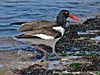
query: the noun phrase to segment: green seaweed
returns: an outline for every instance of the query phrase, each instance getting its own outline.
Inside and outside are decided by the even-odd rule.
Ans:
[[[68,56],[68,54],[66,53],[59,53],[59,56]]]
[[[100,71],[95,73],[98,75],[100,75]]]
[[[76,70],[83,64],[77,63],[73,63],[69,65],[72,70]]]
[[[62,73],[62,75],[69,75],[66,73]]]

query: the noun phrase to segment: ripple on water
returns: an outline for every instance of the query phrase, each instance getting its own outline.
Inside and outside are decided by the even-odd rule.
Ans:
[[[12,28],[13,29],[9,28],[11,29],[0,29],[0,34],[1,32],[0,37],[11,37],[12,37],[18,34],[17,30]],[[2,38],[0,38],[0,39],[1,39]]]

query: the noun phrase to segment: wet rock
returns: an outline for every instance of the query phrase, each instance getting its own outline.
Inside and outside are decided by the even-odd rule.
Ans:
[[[89,38],[81,36],[78,38],[72,38],[66,37],[69,35],[63,35],[65,36],[61,38],[63,39],[60,39],[56,45],[56,50],[59,54],[59,51],[61,53],[65,52],[63,53],[72,54],[78,53],[77,52],[78,50],[80,54],[81,52],[83,56],[84,54],[87,55],[88,55],[87,53],[89,53],[89,56],[90,55],[95,54],[95,55],[99,55],[100,50],[99,52],[100,45],[99,44],[100,41],[98,40],[92,40]]]
[[[47,73],[47,75],[53,75],[53,71],[52,70],[48,70]]]
[[[88,56],[88,57],[82,57],[82,58],[75,59],[78,61],[78,60],[81,61],[82,63],[79,62],[79,63],[72,63],[72,64],[70,64],[70,71],[82,71],[83,72],[83,71],[100,71],[100,63],[99,62],[100,62],[100,57],[97,57],[97,56]],[[83,60],[85,61],[83,62]],[[85,62],[85,63],[84,62]]]
[[[36,62],[36,64],[32,65],[29,66],[29,67],[21,69],[21,70],[16,69],[14,72],[15,74],[19,73],[17,74],[24,75],[39,75],[37,74],[44,75],[54,75],[65,74],[72,75],[76,74],[81,75],[90,75],[95,74],[91,71],[99,71],[100,70],[99,61],[100,63],[100,58],[91,56],[92,57],[88,56],[89,57],[83,57],[77,58],[79,57],[75,58],[71,58],[67,60],[66,65],[65,62],[62,61],[61,65],[60,63],[58,64],[55,63],[54,67],[52,66],[48,66],[53,68],[51,69],[45,68],[43,65],[43,63],[45,64],[45,62],[40,62]],[[91,72],[86,72],[86,71],[90,71]],[[67,63],[68,61],[69,63],[70,64]],[[71,63],[72,62],[74,63]]]
[[[71,32],[67,33],[67,35],[66,35],[68,39],[72,39],[79,38],[80,37],[77,32],[73,30],[74,31],[69,31]]]
[[[97,18],[92,18],[88,19],[84,22],[83,22],[81,26],[80,26],[82,30],[80,31],[85,30],[99,30],[100,28],[100,17],[95,17]]]
[[[48,75],[45,73],[48,73],[46,69],[44,68],[42,67],[44,66],[37,64],[33,64],[35,65],[30,66],[27,68],[25,68],[21,70],[15,69],[14,74],[25,75]]]

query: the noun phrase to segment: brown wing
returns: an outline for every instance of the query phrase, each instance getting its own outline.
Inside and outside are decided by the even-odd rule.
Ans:
[[[20,38],[32,38],[37,37],[34,35],[39,34],[44,34],[50,36],[54,36],[52,37],[57,38],[61,37],[61,33],[51,28],[42,28],[37,30],[27,31],[27,32],[17,36],[15,37]]]
[[[17,30],[20,32],[28,31],[32,30],[36,30],[42,28],[46,28],[56,26],[58,25],[54,22],[52,22],[44,20],[37,20],[27,23],[22,24],[21,27]]]

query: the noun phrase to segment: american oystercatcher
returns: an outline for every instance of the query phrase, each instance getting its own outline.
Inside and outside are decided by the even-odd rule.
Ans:
[[[71,14],[70,14],[68,10],[61,10],[58,14],[57,19],[56,17],[56,22],[52,22],[44,20],[37,20],[30,22],[21,24],[20,28],[17,30],[22,33],[17,36],[15,36],[16,39],[20,41],[24,42],[30,45],[37,44],[41,44],[52,47],[53,51],[53,53],[57,53],[55,51],[55,45],[58,40],[64,35],[66,24],[68,16],[69,17],[77,21],[80,21],[80,19],[75,16]]]

